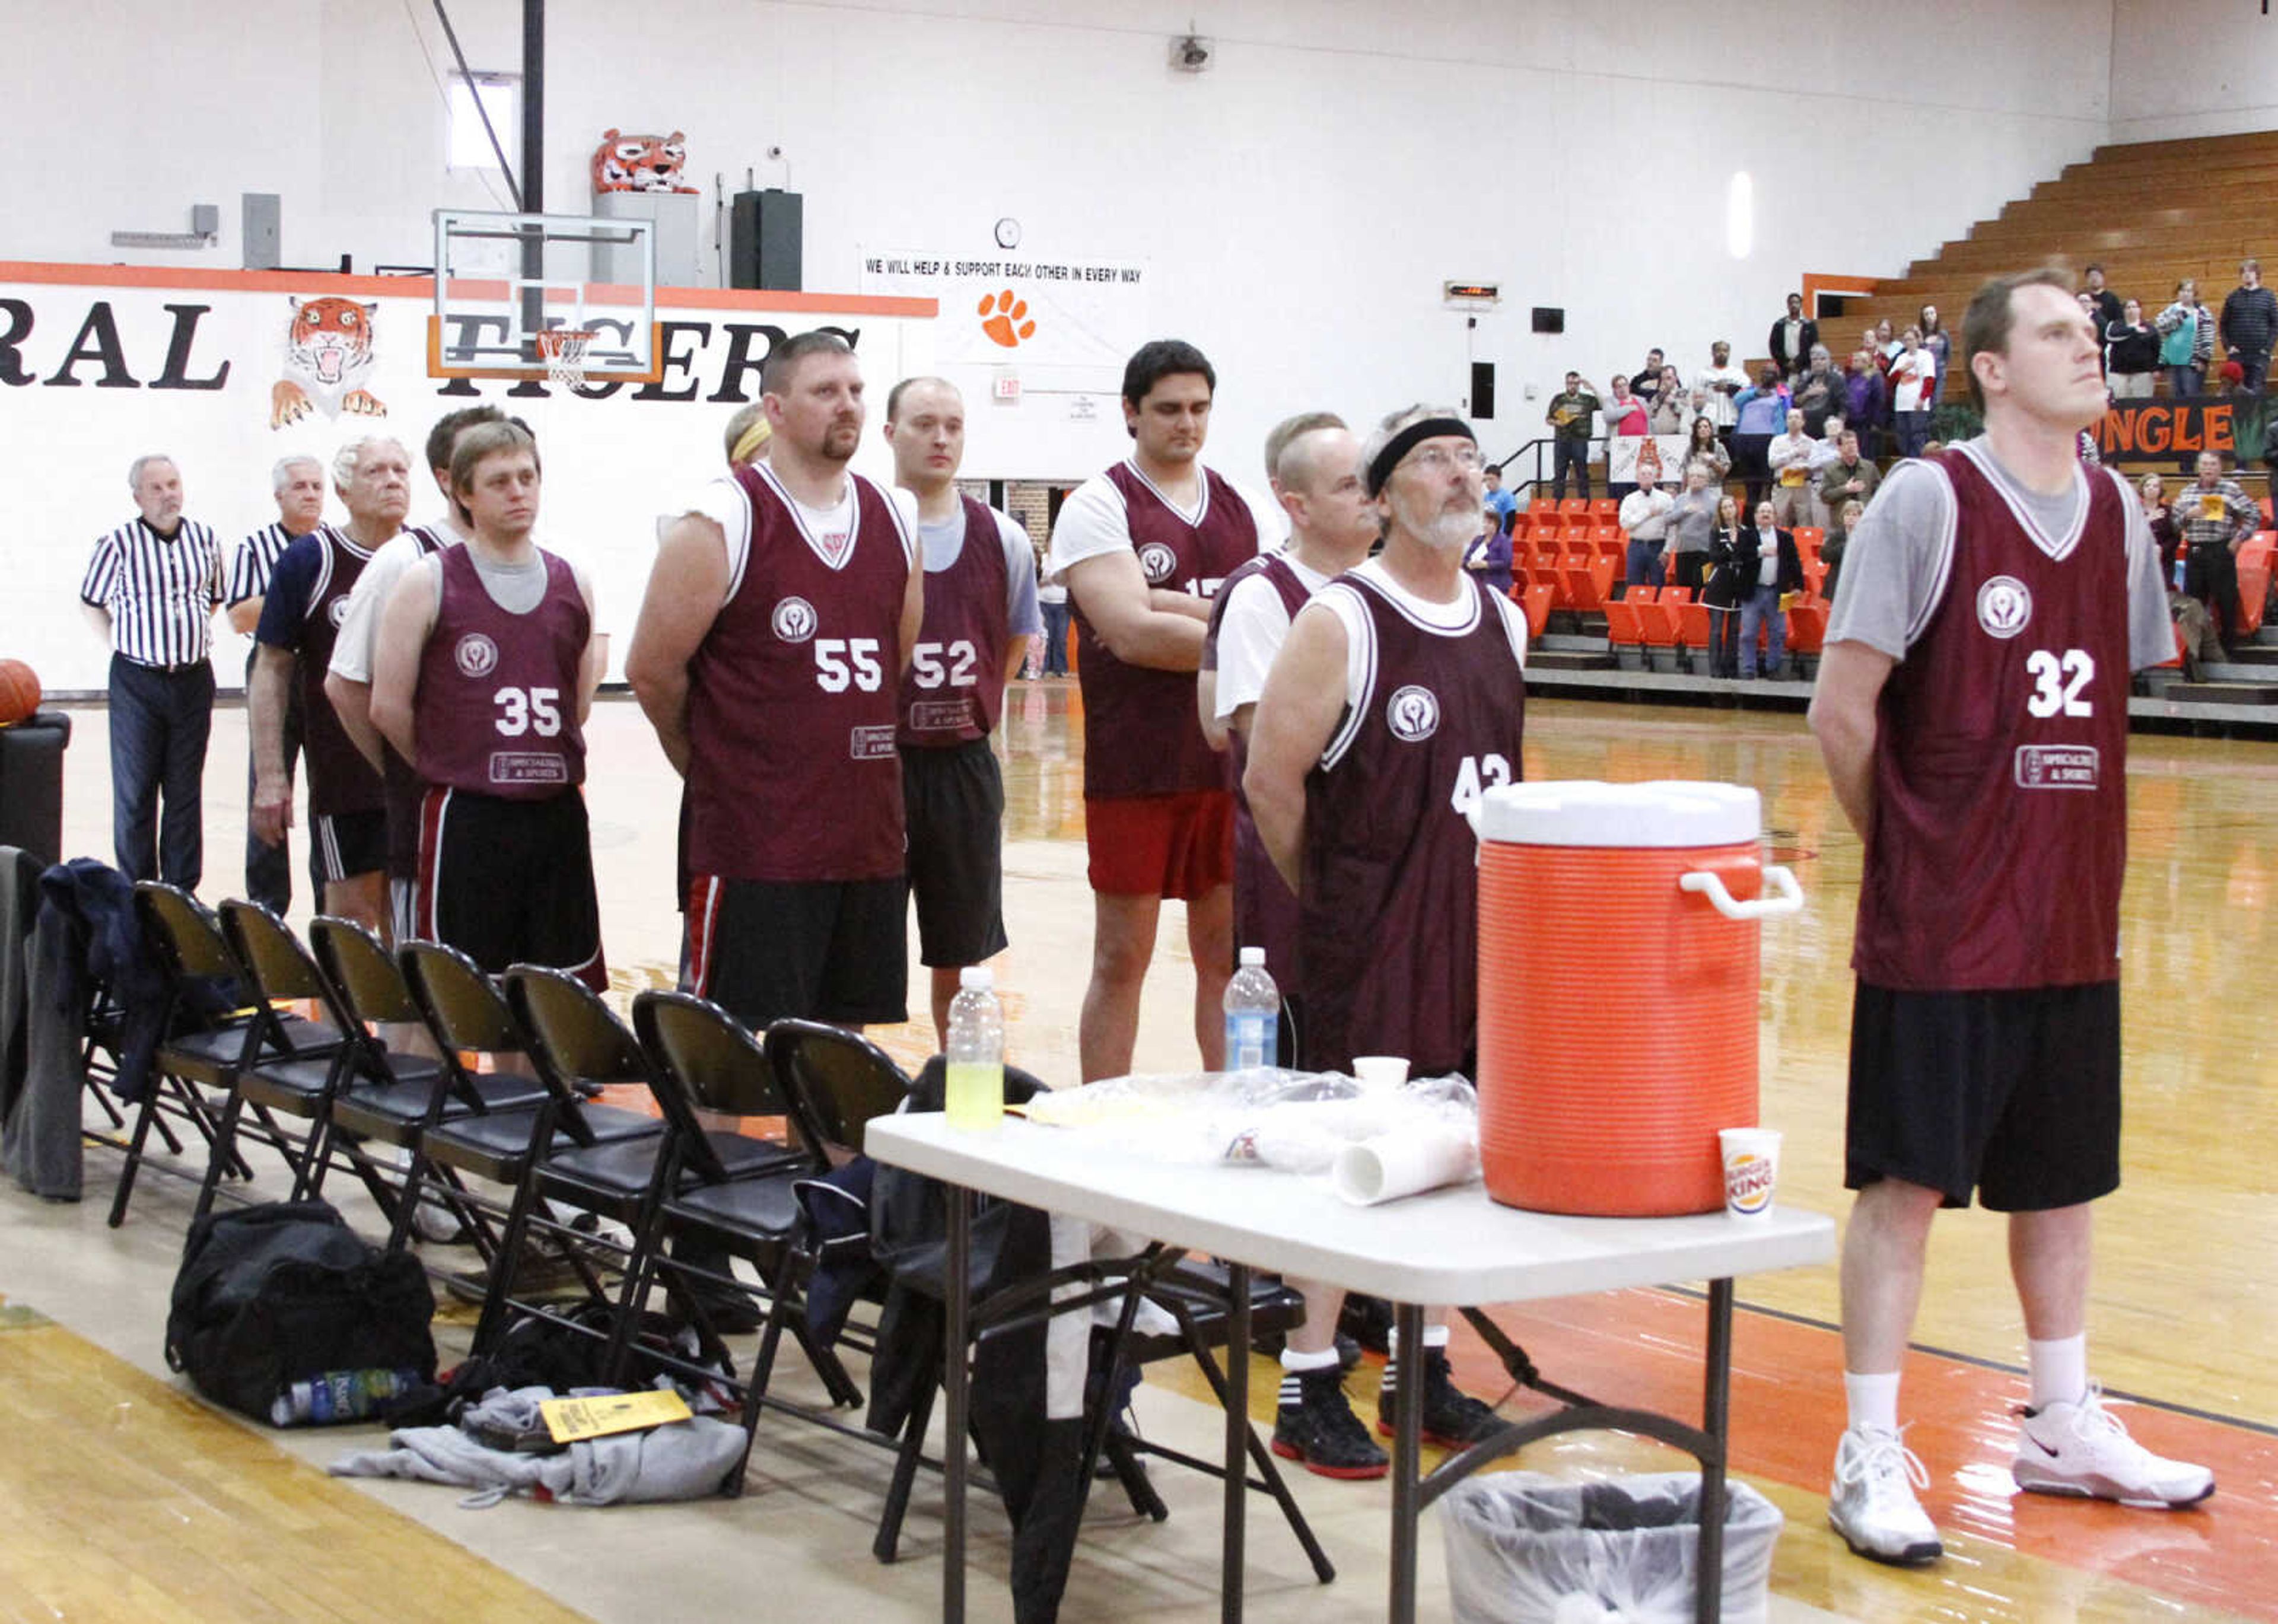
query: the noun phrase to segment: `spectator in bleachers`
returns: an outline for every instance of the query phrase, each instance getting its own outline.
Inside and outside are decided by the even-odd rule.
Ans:
[[[1854,532],[1864,511],[1863,501],[1850,499],[1842,503],[1836,515],[1835,521],[1823,538],[1819,556],[1824,567],[1819,594],[1831,604],[1835,594],[1840,563],[1850,534]]]
[[[2182,586],[2182,573],[2178,567],[2182,537],[2174,510],[2166,500],[2164,481],[2159,474],[2144,474],[2137,487],[2150,531],[2160,550],[2162,582],[2173,590]]]
[[[2130,297],[2122,301],[2122,318],[2105,330],[2104,347],[2106,370],[2114,400],[2152,398],[2160,354],[2160,334],[2144,318],[2141,302]]]
[[[1664,353],[1659,347],[1648,350],[1645,362],[1631,377],[1631,388],[1644,402],[1649,413],[1659,397],[1663,385],[1663,376],[1665,367]]]
[[[1901,346],[1893,339],[1892,323],[1886,318],[1878,321],[1875,331],[1877,353],[1886,375],[1891,364],[1900,353]]]
[[[2177,629],[2186,682],[2202,681],[2204,664],[2224,658],[2220,637],[2205,606],[2183,590],[2183,568],[2179,560],[2182,535],[2174,509],[2167,503],[2161,477],[2149,473],[2139,482],[2138,490],[2145,517],[2161,559],[2161,579],[2167,591],[2169,613]]]
[[[1496,510],[1505,529],[1509,528],[1511,516],[1517,509],[1517,496],[1503,487],[1502,466],[1488,463],[1482,469],[1485,505]]]
[[[2235,479],[2226,477],[2221,454],[2205,450],[2197,458],[2197,481],[2185,488],[2178,501],[2180,526],[2188,543],[2185,591],[2206,606],[2213,618],[2225,659],[2235,652],[2239,611],[2236,553],[2260,525],[2260,507]]]
[[[1693,394],[1681,385],[1675,370],[1664,369],[1661,388],[1655,396],[1649,416],[1651,431],[1657,436],[1677,436],[1686,433],[1690,423],[1699,414]]]
[[[1836,455],[1821,471],[1816,490],[1823,509],[1831,516],[1839,515],[1846,503],[1863,504],[1870,499],[1880,480],[1877,465],[1863,456],[1858,434],[1846,427],[1837,440]]]
[[[2101,333],[2122,318],[2122,303],[2119,296],[2106,286],[2105,269],[2099,264],[2091,263],[2084,271],[2084,294],[2090,302],[2089,313],[2098,332]]]
[[[1770,505],[1781,525],[1789,526],[1806,521],[1797,515],[1808,513],[1810,457],[1816,443],[1806,431],[1804,413],[1792,407],[1786,415],[1785,431],[1770,441],[1765,451],[1773,489]]]
[[[1931,389],[1936,374],[1934,359],[1920,347],[1920,334],[1911,326],[1903,335],[1900,352],[1890,367],[1892,415],[1897,431],[1900,456],[1918,457],[1930,432],[1932,397]]]
[[[1811,347],[1819,342],[1817,324],[1803,316],[1803,301],[1800,294],[1787,294],[1785,315],[1771,325],[1767,344],[1773,361],[1784,377],[1791,376],[1808,362]]]
[[[2173,301],[2155,317],[2154,327],[2162,336],[2160,361],[2167,372],[2170,396],[2195,396],[2204,392],[2207,368],[2212,357],[2216,328],[2214,319],[2198,297],[2195,279],[2186,278],[2178,283]]]
[[[1833,365],[1830,353],[1823,345],[1814,345],[1810,350],[1806,370],[1793,385],[1792,406],[1804,414],[1805,431],[1816,438],[1823,434],[1826,416],[1831,412],[1840,414],[1847,399],[1843,379]]]
[[[1863,348],[1852,355],[1846,370],[1846,408],[1844,415],[1846,424],[1860,435],[1862,446],[1873,446],[1886,430],[1888,386],[1871,349]]]
[[[1695,375],[1694,388],[1702,397],[1701,412],[1713,424],[1720,442],[1729,441],[1737,417],[1735,398],[1749,386],[1746,371],[1731,362],[1730,342],[1720,339],[1712,342],[1711,365]]]
[[[1924,304],[1919,309],[1917,326],[1923,347],[1931,355],[1936,368],[1932,384],[1932,400],[1937,398],[1940,384],[1948,375],[1952,352],[1951,339],[1943,328],[1937,308],[1931,304]]]
[[[1717,398],[1712,391],[1707,397],[1702,412],[1691,421],[1685,459],[1688,463],[1697,460],[1709,463],[1712,472],[1711,484],[1721,484],[1731,469],[1731,456],[1722,443],[1719,431],[1707,407]]]
[[[1831,517],[1817,489],[1823,474],[1838,460],[1841,437],[1847,428],[1839,410],[1827,415],[1807,461],[1808,478],[1802,515],[1797,522],[1824,530]]]
[[[2241,364],[2245,393],[2259,397],[2266,388],[2274,335],[2278,337],[2278,296],[2262,284],[2259,261],[2251,258],[2241,263],[2240,285],[2226,297],[2221,317],[2221,336],[2228,358]]]
[[[1606,431],[1609,436],[1643,436],[1650,431],[1647,404],[1632,392],[1630,379],[1625,375],[1615,374],[1610,382],[1611,395],[1599,407],[1606,420]]]
[[[1491,503],[1483,506],[1480,532],[1466,547],[1462,564],[1479,582],[1498,595],[1509,597],[1513,583],[1513,543],[1505,525],[1505,516]]]
[[[1699,594],[1704,583],[1709,545],[1716,527],[1720,494],[1713,483],[1713,464],[1691,457],[1684,464],[1684,486],[1672,503],[1667,518],[1665,560],[1668,583]]]
[[[1591,495],[1589,461],[1594,417],[1601,408],[1600,396],[1576,371],[1566,373],[1563,390],[1551,400],[1546,412],[1546,422],[1554,430],[1553,448],[1554,461],[1553,499],[1565,499],[1570,469],[1578,480],[1579,497],[1587,499]]]
[[[1720,498],[1708,553],[1708,568],[1701,599],[1708,607],[1711,631],[1710,676],[1731,679],[1738,675],[1739,620],[1743,594],[1742,529],[1738,503],[1729,495]]]
[[[1762,499],[1769,484],[1768,449],[1785,423],[1790,402],[1790,395],[1776,367],[1764,368],[1757,385],[1736,398],[1736,425],[1731,444],[1734,471],[1746,481],[1749,507]]]
[[[2099,306],[2092,294],[2084,289],[2077,293],[2076,299],[2081,310],[2098,337],[2098,359],[2100,377],[2106,374],[2106,363],[2101,342],[2101,336],[2105,329]]]
[[[1780,601],[1785,594],[1800,591],[1804,584],[1800,559],[1792,530],[1778,524],[1773,502],[1767,501],[1757,507],[1753,528],[1742,533],[1740,550],[1743,591],[1739,631],[1739,675],[1743,680],[1754,680],[1759,673],[1758,639],[1760,629],[1768,634],[1768,663],[1762,667],[1764,675],[1777,678],[1785,666],[1785,616]]]
[[[1624,592],[1637,587],[1663,585],[1663,552],[1674,498],[1659,485],[1657,470],[1646,469],[1647,478],[1622,499],[1618,514],[1619,525],[1628,537]]]

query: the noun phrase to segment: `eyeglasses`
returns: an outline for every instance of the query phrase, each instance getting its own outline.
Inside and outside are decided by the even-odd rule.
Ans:
[[[1403,458],[1401,466],[1416,466],[1433,474],[1442,472],[1451,466],[1468,470],[1478,470],[1482,465],[1482,459],[1477,446],[1469,444],[1452,448],[1437,446],[1426,446]]]

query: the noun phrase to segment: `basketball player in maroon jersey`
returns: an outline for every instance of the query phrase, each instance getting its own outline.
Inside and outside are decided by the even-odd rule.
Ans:
[[[766,361],[761,385],[771,434],[766,459],[734,470],[666,522],[626,664],[627,676],[688,791],[690,881],[682,981],[755,1027],[790,1016],[859,1025],[906,1019],[907,985],[904,818],[897,736],[899,683],[921,628],[923,581],[914,499],[848,471],[865,420],[860,365],[842,338],[814,331],[777,344]]]
[[[1224,1062],[1223,990],[1232,971],[1232,785],[1227,763],[1204,739],[1197,718],[1195,684],[1212,599],[1222,580],[1259,551],[1261,537],[1277,530],[1231,483],[1201,463],[1216,375],[1199,349],[1179,340],[1152,340],[1127,362],[1121,400],[1134,454],[1070,493],[1054,526],[1047,567],[1068,586],[1078,632],[1079,682],[1085,710],[1085,801],[1089,882],[1095,894],[1095,953],[1078,1030],[1083,1080],[1128,1073],[1136,1038],[1141,987],[1152,954],[1161,900],[1183,900],[1196,986],[1194,1020],[1204,1067],[1216,1071]]]
[[[569,970],[599,992],[607,987],[585,805],[583,729],[598,676],[592,589],[580,572],[533,542],[541,479],[534,442],[519,426],[499,423],[466,431],[452,456],[453,492],[472,521],[472,537],[415,565],[393,591],[382,618],[371,699],[372,719],[425,783],[415,902],[417,935],[456,946],[489,973],[524,961]]]
[[[1935,1212],[1978,1199],[2009,1217],[2009,1255],[2026,1325],[2030,1388],[2012,1470],[2021,1489],[2175,1508],[2199,1502],[2214,1488],[2205,1468],[2160,1459],[2133,1441],[2087,1379],[2084,1337],[2093,1201],[2118,1186],[2121,1099],[2118,908],[2125,861],[2125,759],[2131,673],[2173,655],[2153,538],[2123,480],[2079,462],[2076,437],[2106,410],[2098,339],[2060,273],[2043,271],[1986,283],[1965,316],[1966,377],[1985,418],[1984,437],[1893,469],[1853,534],[1810,714],[1838,797],[1866,847],[1856,932],[1846,1184],[1857,1191],[1840,1265],[1848,1422],[1837,1452],[1829,1519],[1857,1554],[1911,1565],[1942,1555],[1940,1538],[1913,1492],[1930,1475],[1901,1440],[1896,1399]]]
[[[424,789],[413,769],[386,744],[370,715],[371,686],[380,620],[396,583],[420,560],[447,547],[461,545],[472,534],[471,522],[452,490],[451,462],[460,435],[479,425],[512,421],[496,406],[482,405],[447,413],[432,426],[423,449],[432,477],[446,504],[442,518],[409,527],[374,553],[348,599],[322,687],[337,719],[358,751],[382,775],[387,831],[386,863],[388,915],[396,938],[407,940],[414,934],[411,902],[417,853],[419,810]],[[424,1028],[415,1028],[391,1040],[419,1046],[425,1042]]]
[[[943,379],[903,379],[889,394],[884,435],[894,454],[897,486],[916,496],[925,574],[923,627],[902,680],[898,740],[902,765],[909,886],[916,904],[922,963],[929,968],[931,1011],[938,1040],[946,1048],[949,1004],[957,994],[961,967],[982,963],[1007,947],[1001,907],[1004,794],[1000,770],[990,743],[1010,675],[1021,668],[1029,637],[1041,635],[1032,543],[1020,522],[959,492],[954,481],[964,450],[965,416],[960,392]]]
[[[1286,420],[1269,434],[1265,451],[1270,484],[1290,522],[1288,546],[1253,560],[1234,572],[1216,599],[1197,682],[1199,710],[1207,737],[1231,752],[1236,776],[1235,930],[1237,945],[1264,947],[1268,970],[1283,993],[1283,1056],[1295,1064],[1303,998],[1297,963],[1298,904],[1259,842],[1241,784],[1256,704],[1293,619],[1314,592],[1365,560],[1381,529],[1366,492],[1358,442],[1337,416],[1312,412]],[[1388,1459],[1353,1413],[1343,1391],[1336,1331],[1346,1293],[1334,1285],[1292,1280],[1305,1299],[1306,1319],[1288,1334],[1273,1449],[1321,1475],[1374,1479],[1388,1470]]]
[[[1257,703],[1244,783],[1264,848],[1297,897],[1304,1066],[1348,1071],[1355,1054],[1405,1055],[1417,1076],[1473,1071],[1477,1025],[1477,850],[1468,812],[1484,789],[1519,778],[1524,718],[1525,627],[1519,606],[1472,580],[1461,566],[1484,502],[1479,456],[1472,428],[1450,411],[1417,407],[1388,417],[1364,447],[1366,487],[1386,533],[1383,553],[1321,589],[1295,617]],[[1483,1436],[1496,1424],[1491,1408],[1456,1389],[1449,1374],[1444,1312],[1423,1324],[1422,1431],[1428,1439],[1454,1446]],[[1391,1434],[1400,1352],[1395,1339],[1379,1413],[1379,1431]]]
[[[345,527],[325,526],[292,544],[273,569],[256,635],[256,664],[248,687],[248,710],[257,770],[252,816],[255,835],[267,844],[280,842],[292,820],[292,787],[284,749],[285,720],[294,697],[299,700],[320,910],[383,932],[388,924],[386,888],[386,822],[382,780],[343,728],[322,687],[350,594],[372,556],[399,533],[409,503],[411,463],[407,450],[393,438],[372,436],[348,442],[334,458],[334,486],[349,516]]]

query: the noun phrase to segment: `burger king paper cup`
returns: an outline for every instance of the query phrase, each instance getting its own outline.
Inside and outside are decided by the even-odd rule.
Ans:
[[[1762,1128],[1731,1128],[1719,1131],[1728,1214],[1737,1217],[1759,1218],[1770,1213],[1777,1178],[1781,1138],[1779,1131]]]

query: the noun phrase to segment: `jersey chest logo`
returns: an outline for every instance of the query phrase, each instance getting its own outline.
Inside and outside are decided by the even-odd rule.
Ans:
[[[330,624],[336,629],[343,623],[348,608],[348,597],[344,593],[335,597],[328,606],[325,614]]]
[[[1413,684],[1402,687],[1390,697],[1386,708],[1386,722],[1394,736],[1406,743],[1421,743],[1434,735],[1440,720],[1440,705],[1435,695],[1427,688]]]
[[[480,679],[489,675],[498,665],[498,652],[494,642],[484,633],[471,632],[462,636],[455,646],[454,657],[458,669],[470,679]]]
[[[1161,542],[1150,542],[1139,549],[1138,559],[1145,578],[1151,586],[1161,585],[1169,580],[1177,570],[1177,555],[1172,547]]]
[[[2032,603],[2030,590],[2015,577],[2003,575],[1990,578],[1981,586],[1976,599],[1976,614],[1982,629],[1990,636],[2006,641],[2022,631],[2031,617]]]
[[[780,640],[793,644],[804,643],[817,630],[818,617],[813,606],[804,599],[794,596],[780,600],[770,617],[772,629]]]

